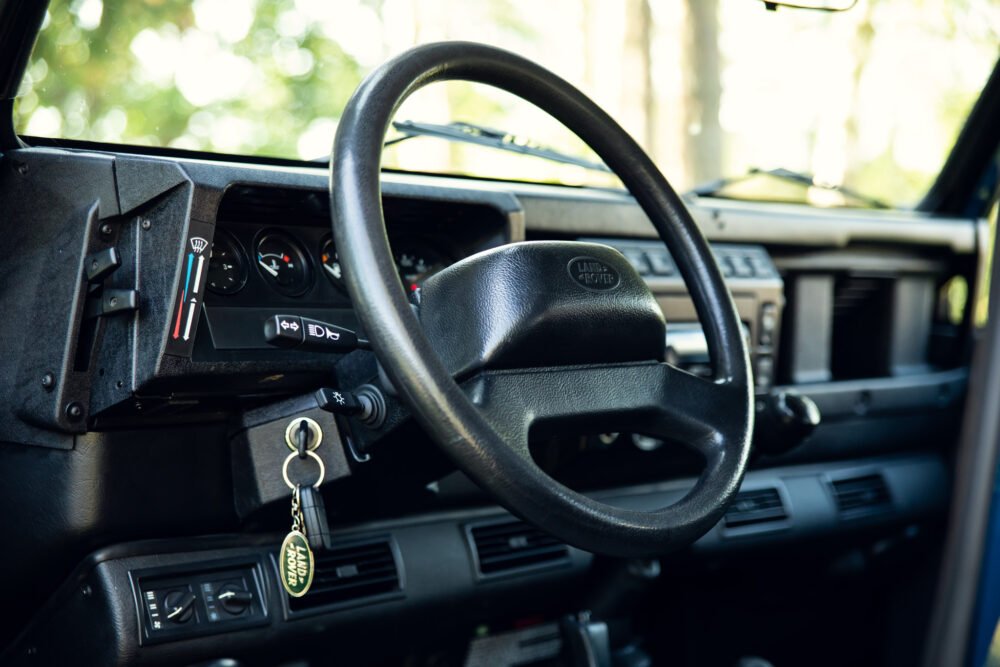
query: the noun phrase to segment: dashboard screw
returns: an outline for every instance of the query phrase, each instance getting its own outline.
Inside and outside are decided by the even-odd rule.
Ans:
[[[15,163],[15,168],[18,174],[23,176],[27,175],[29,171],[29,167],[27,163],[20,162]]]
[[[72,402],[67,405],[65,410],[67,418],[71,421],[79,421],[83,416],[83,406],[78,402]]]
[[[48,391],[50,391],[54,388],[55,382],[54,375],[51,373],[46,373],[42,376],[41,381],[42,387]]]
[[[86,598],[90,598],[93,592],[91,586],[88,584],[84,584],[81,589],[81,594]]]
[[[151,228],[152,224],[150,220],[148,219],[143,219],[141,223],[141,228],[148,231]]]
[[[99,230],[101,235],[106,236],[111,236],[113,229],[109,223],[105,223],[100,226]]]

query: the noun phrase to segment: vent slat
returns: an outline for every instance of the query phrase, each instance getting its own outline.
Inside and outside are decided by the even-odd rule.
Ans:
[[[340,574],[335,570],[328,571],[324,570],[318,570],[313,579],[317,581],[321,580],[334,582],[339,581],[348,582],[352,580],[375,578],[381,576],[395,576],[396,571],[394,566],[388,565],[384,567],[374,568],[359,568],[352,574]],[[351,566],[342,566],[343,569]]]
[[[538,567],[564,564],[569,562],[569,552],[568,547],[551,536],[532,526],[519,521],[514,521],[498,524],[491,524],[472,527],[469,533],[478,561],[480,574],[487,575],[512,572],[521,569],[533,569]]]
[[[885,510],[891,506],[891,495],[882,475],[875,474],[861,477],[833,481],[832,485],[836,503],[841,514],[851,516],[856,516]]]
[[[337,592],[348,592],[356,589],[374,586],[378,587],[391,582],[394,586],[397,580],[395,574],[376,577],[367,577],[356,580],[330,581],[329,579],[321,580],[314,579],[313,588],[310,593],[319,594]]]
[[[774,488],[741,491],[736,497],[724,516],[723,523],[728,528],[732,528],[754,524],[785,520],[788,516],[778,490]]]
[[[312,586],[307,594],[300,598],[289,598],[289,607],[292,612],[346,603],[400,591],[400,577],[389,541],[376,542],[340,548],[316,554],[316,568]]]

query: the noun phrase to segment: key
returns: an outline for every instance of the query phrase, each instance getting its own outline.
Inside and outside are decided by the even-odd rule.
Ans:
[[[312,583],[315,567],[314,557],[307,537],[301,505],[301,485],[296,485],[292,487],[291,504],[292,528],[283,541],[279,554],[279,568],[282,585],[291,597],[302,597],[307,593]],[[295,452],[290,456],[296,456]]]
[[[300,494],[301,510],[303,517],[303,524],[310,548],[314,551],[322,551],[331,548],[331,539],[324,501],[320,492],[312,486],[301,488]]]

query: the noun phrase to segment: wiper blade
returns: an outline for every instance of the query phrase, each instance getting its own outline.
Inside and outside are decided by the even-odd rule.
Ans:
[[[686,193],[703,197],[717,196],[724,189],[732,185],[746,181],[761,175],[771,176],[778,179],[800,184],[806,187],[815,187],[821,189],[840,193],[850,198],[864,203],[873,208],[890,210],[891,206],[881,200],[859,192],[846,186],[818,181],[814,175],[782,168],[764,169],[753,167],[746,174],[738,176],[719,179],[695,186]]]
[[[403,135],[384,142],[384,147],[391,146],[415,137],[425,136],[486,146],[506,151],[519,153],[561,163],[583,167],[590,170],[612,173],[605,164],[566,154],[551,148],[540,145],[535,142],[504,131],[463,122],[454,122],[446,124],[436,124],[407,120],[392,123],[394,128]]]

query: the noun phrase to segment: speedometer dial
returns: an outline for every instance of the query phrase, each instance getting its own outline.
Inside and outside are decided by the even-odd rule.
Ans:
[[[262,234],[257,242],[255,250],[255,259],[260,274],[267,283],[279,292],[291,296],[302,294],[311,285],[311,274],[309,265],[304,252],[296,241],[286,234],[272,231]]]

